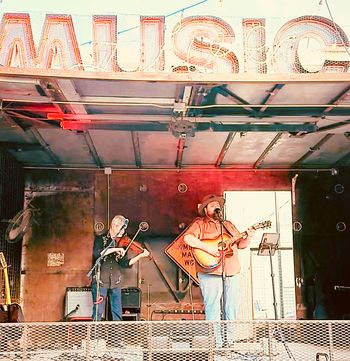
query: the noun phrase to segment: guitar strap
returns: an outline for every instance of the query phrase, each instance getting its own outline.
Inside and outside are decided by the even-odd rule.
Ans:
[[[225,224],[225,221],[221,221],[223,222],[219,222],[221,223],[223,227],[232,238],[235,236],[230,232]]]

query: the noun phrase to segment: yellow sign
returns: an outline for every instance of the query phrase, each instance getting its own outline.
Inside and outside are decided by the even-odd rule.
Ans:
[[[165,249],[165,253],[186,273],[192,278],[195,283],[200,284],[196,273],[195,260],[192,252],[192,248],[184,242],[183,238],[185,233],[183,232]]]

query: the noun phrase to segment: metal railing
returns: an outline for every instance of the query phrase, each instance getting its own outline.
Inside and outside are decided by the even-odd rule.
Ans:
[[[220,322],[198,321],[125,321],[121,322],[84,322],[24,323],[0,324],[0,360],[63,361],[113,360],[120,361],[182,361],[225,360],[270,361],[302,360],[331,361],[350,360],[350,321],[224,321]]]

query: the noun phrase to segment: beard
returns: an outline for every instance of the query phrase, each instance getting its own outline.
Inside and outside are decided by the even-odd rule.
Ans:
[[[218,221],[216,220],[220,220],[220,214],[216,212],[213,212],[210,216],[213,220]]]

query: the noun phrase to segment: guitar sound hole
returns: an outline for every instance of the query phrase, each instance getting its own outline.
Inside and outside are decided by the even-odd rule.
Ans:
[[[227,244],[224,242],[219,242],[218,245],[218,249],[221,250],[223,249],[225,251],[227,248]]]

